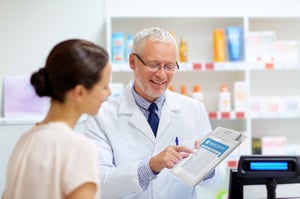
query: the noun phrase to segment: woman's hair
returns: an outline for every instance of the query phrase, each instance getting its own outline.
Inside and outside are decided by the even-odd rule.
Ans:
[[[170,42],[174,44],[177,50],[178,50],[177,44],[175,39],[174,38],[171,33],[161,28],[157,27],[150,27],[152,28],[147,28],[142,30],[135,35],[132,52],[134,53],[138,53],[138,54],[142,52],[144,48],[146,41],[152,41],[164,43],[168,43]]]
[[[31,75],[31,83],[35,89],[36,93],[40,96],[48,96],[63,103],[64,101],[66,92],[79,84],[83,85],[85,88],[90,89],[102,78],[100,74],[109,60],[108,53],[103,48],[88,41],[77,39],[70,39],[57,44],[51,51],[47,58],[45,67],[41,68]]]

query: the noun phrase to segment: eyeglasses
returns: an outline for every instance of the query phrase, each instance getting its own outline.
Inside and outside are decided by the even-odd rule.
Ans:
[[[148,67],[148,69],[152,72],[156,72],[160,71],[163,66],[164,71],[167,73],[173,73],[177,72],[177,71],[179,68],[179,66],[177,62],[174,64],[169,64],[162,66],[160,64],[156,63],[150,64],[146,64],[139,55],[134,53],[133,55],[135,55],[138,59],[144,66]]]

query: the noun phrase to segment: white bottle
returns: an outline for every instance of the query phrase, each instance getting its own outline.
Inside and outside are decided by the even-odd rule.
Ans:
[[[246,83],[242,81],[236,81],[238,82],[234,82],[234,97],[233,95],[234,107],[235,111],[239,112],[243,112],[246,111],[247,106],[246,95]]]
[[[231,94],[228,89],[228,86],[226,84],[222,84],[220,88],[219,99],[219,111],[222,112],[227,112],[231,111]]]
[[[202,103],[204,103],[204,96],[202,92],[201,93],[201,88],[200,86],[196,84],[195,86],[194,84],[192,97]]]

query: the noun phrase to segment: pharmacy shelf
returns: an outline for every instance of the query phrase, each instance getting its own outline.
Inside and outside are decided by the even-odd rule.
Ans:
[[[227,84],[231,93],[233,94],[234,83],[240,81],[245,82],[247,86],[247,100],[249,105],[251,98],[290,97],[300,97],[300,84],[299,80],[300,72],[300,63],[296,62],[256,61],[246,61],[243,59],[238,62],[213,62],[212,35],[213,30],[219,28],[225,28],[231,26],[238,26],[243,28],[245,38],[250,31],[275,31],[277,40],[296,40],[300,41],[300,16],[295,17],[275,16],[273,15],[261,17],[248,15],[249,16],[236,15],[231,17],[227,15],[217,17],[213,16],[189,15],[177,16],[172,14],[159,16],[144,15],[130,16],[119,13],[116,17],[114,14],[108,15],[107,24],[107,45],[110,49],[110,37],[113,32],[135,33],[145,27],[158,26],[174,32],[177,42],[182,35],[188,43],[188,62],[183,63],[179,63],[180,69],[174,78],[172,84],[175,88],[175,92],[179,92],[181,84],[185,84],[190,95],[192,94],[192,88],[195,84],[199,84],[204,94],[204,103],[208,111],[213,125],[219,125],[230,126],[238,130],[247,132],[251,140],[254,134],[256,138],[266,136],[262,130],[264,127],[264,122],[271,120],[289,120],[293,123],[294,119],[299,119],[299,110],[300,102],[297,103],[298,108],[296,111],[274,112],[251,112],[250,107],[240,115],[238,117],[236,112],[224,113],[218,112],[218,101],[219,88],[222,83]],[[113,82],[123,83],[125,84],[131,79],[133,75],[127,63],[113,64]],[[298,122],[292,125],[292,126],[300,129],[300,125]],[[292,137],[300,142],[300,136]],[[287,132],[290,127],[285,125]],[[290,29],[294,31],[285,31]]]

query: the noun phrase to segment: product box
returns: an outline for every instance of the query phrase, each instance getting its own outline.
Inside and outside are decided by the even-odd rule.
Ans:
[[[246,111],[247,107],[247,103],[246,88],[246,83],[241,81],[237,81],[239,82],[234,82],[234,107],[235,111]]]
[[[284,136],[263,136],[262,139],[262,155],[286,155],[286,137]]]
[[[295,40],[284,41],[282,40],[278,40],[275,44],[275,59],[276,63],[280,63],[280,64],[276,66],[279,68],[285,68],[295,66],[293,65],[289,65],[292,63],[299,63],[300,60],[299,55],[300,55],[299,42]],[[288,63],[289,64],[284,64],[284,63]]]
[[[111,58],[113,63],[121,63],[125,62],[125,46],[126,48],[125,41],[125,37],[123,32],[114,32],[113,34],[112,32],[111,51],[112,53]]]
[[[30,76],[7,76],[3,78],[3,98],[4,116],[7,117],[31,116],[36,117],[44,116],[47,112],[50,105],[50,98],[46,97],[41,97],[37,96],[34,89],[30,83]]]
[[[254,32],[249,32],[246,37],[246,47],[245,51],[246,57],[246,61],[251,62],[261,61],[265,63],[270,62],[274,62],[275,57],[275,53],[276,33],[273,31],[258,31]]]

